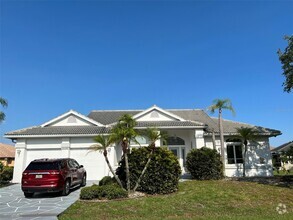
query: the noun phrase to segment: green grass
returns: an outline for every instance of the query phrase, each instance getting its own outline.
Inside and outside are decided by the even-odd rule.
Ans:
[[[282,170],[278,172],[280,173],[278,173],[275,169],[273,172],[274,177],[275,176],[293,176],[293,175],[292,171],[288,173],[288,172]]]
[[[60,220],[73,219],[125,219],[129,220],[134,219],[288,219],[292,219],[293,205],[293,193],[292,189],[255,183],[219,180],[221,181],[189,181],[180,183],[178,192],[173,194],[165,195],[149,196],[141,198],[118,201],[96,202],[77,201],[59,217]],[[281,215],[277,213],[276,208],[279,203],[286,204],[288,213]]]

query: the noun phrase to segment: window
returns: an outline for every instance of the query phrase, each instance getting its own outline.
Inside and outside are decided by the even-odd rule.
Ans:
[[[260,164],[265,164],[265,158],[261,157],[258,159],[260,160]]]
[[[139,142],[140,145],[144,145],[148,144],[148,139],[146,137],[142,136],[138,136],[137,135],[136,140],[138,143],[134,142],[136,141],[131,141],[130,145],[131,144],[132,145],[138,145]]]
[[[230,144],[232,145],[227,145],[227,154],[228,164],[230,164],[243,163],[242,146],[238,144],[232,144],[234,145]]]

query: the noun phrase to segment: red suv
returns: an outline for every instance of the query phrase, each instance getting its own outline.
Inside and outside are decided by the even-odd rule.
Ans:
[[[71,188],[75,186],[86,186],[86,172],[82,165],[79,165],[76,160],[68,158],[63,158],[61,159],[38,159],[31,162],[24,171],[22,175],[22,179],[21,188],[24,193],[25,197],[32,197],[35,192],[60,192],[64,195],[68,195]]]

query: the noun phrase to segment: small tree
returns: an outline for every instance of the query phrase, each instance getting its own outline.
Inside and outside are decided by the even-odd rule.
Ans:
[[[112,174],[116,180],[120,187],[124,189],[122,184],[120,180],[114,171],[108,159],[107,153],[108,154],[107,148],[114,143],[110,136],[100,135],[99,135],[93,139],[99,144],[92,145],[90,148],[91,150],[96,151],[102,150],[105,158],[105,160]]]
[[[228,99],[216,99],[214,100],[213,101],[213,105],[209,106],[208,109],[212,114],[217,110],[218,110],[218,122],[220,134],[221,150],[221,159],[222,159],[224,175],[225,175],[225,158],[224,139],[224,135],[222,117],[222,111],[223,109],[230,110],[234,115],[235,113],[235,112],[232,106],[232,104],[230,100]]]
[[[154,155],[155,147],[156,147],[155,144],[156,141],[161,139],[164,141],[165,141],[167,137],[167,133],[166,133],[162,131],[161,132],[154,128],[146,128],[148,129],[144,132],[145,134],[148,138],[150,142],[149,146],[150,150],[150,154],[149,152],[147,163],[146,163],[144,168],[141,173],[136,183],[134,189],[133,187],[133,191],[136,191],[141,181],[141,180],[150,164],[153,153]]]
[[[255,140],[259,133],[255,128],[251,127],[243,127],[239,128],[236,128],[238,135],[242,140],[243,146],[244,144],[243,161],[243,177],[247,176],[246,175],[246,159],[248,147],[248,141],[257,143],[256,142],[256,140]]]
[[[288,45],[283,52],[279,49],[278,51],[279,59],[282,64],[283,74],[285,78],[284,84],[283,82],[284,91],[289,93],[292,91],[293,87],[293,35],[291,36],[285,36],[284,39],[288,41]]]
[[[123,157],[125,162],[126,182],[126,187],[129,194],[130,192],[130,177],[128,160],[129,146],[131,141],[133,141],[137,142],[135,138],[138,134],[134,127],[136,126],[136,122],[132,117],[131,115],[126,114],[121,116],[118,122],[111,130],[111,140],[115,141],[116,143],[120,143],[122,148],[123,155],[121,156]]]
[[[5,99],[1,97],[0,98],[0,105],[4,108],[6,108],[8,105],[8,101]],[[5,120],[5,113],[1,111],[0,112],[0,123]]]

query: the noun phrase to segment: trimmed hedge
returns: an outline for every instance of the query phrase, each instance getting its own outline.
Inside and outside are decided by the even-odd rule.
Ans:
[[[121,187],[115,184],[110,184],[112,185],[102,185],[104,186],[93,185],[89,187],[85,187],[81,189],[80,198],[81,199],[87,200],[98,199],[109,199],[109,200],[113,199],[124,198],[128,197],[128,193],[123,189],[121,189]]]
[[[221,160],[220,154],[215,150],[204,147],[203,147],[199,149],[194,149],[190,151],[187,155],[186,162],[186,166],[188,170],[192,176],[192,178],[202,180],[219,179],[223,178],[223,166]]]
[[[178,186],[179,178],[181,174],[181,168],[178,161],[177,157],[173,153],[167,149],[163,147],[156,147],[150,163],[143,177],[137,190],[143,192],[150,194],[164,194],[171,193],[178,190]],[[141,173],[144,167],[147,162],[151,149],[147,147],[141,147],[143,148],[132,149],[131,153],[128,156],[129,161],[130,179],[131,189],[134,188],[135,184]],[[116,171],[116,175],[117,174],[125,187],[126,183],[125,162],[123,158],[119,164],[119,166]]]

